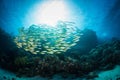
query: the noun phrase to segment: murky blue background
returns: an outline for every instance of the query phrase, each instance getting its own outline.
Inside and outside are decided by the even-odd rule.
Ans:
[[[120,0],[64,0],[69,4],[67,5],[73,7],[74,10],[73,10],[77,15],[78,16],[80,15],[79,10],[80,9],[83,15],[84,19],[83,26],[81,27],[85,28],[89,28],[95,31],[96,31],[97,35],[101,38],[108,39],[112,37],[119,37],[120,35],[119,31],[120,31],[120,12]],[[40,3],[44,0],[1,0],[0,3],[0,27],[1,27],[7,32],[12,34],[16,34],[19,27],[24,27],[25,25],[25,21],[24,19],[27,14],[32,7],[38,3]],[[79,23],[81,24],[78,18],[78,25]],[[31,12],[32,14],[32,11]]]

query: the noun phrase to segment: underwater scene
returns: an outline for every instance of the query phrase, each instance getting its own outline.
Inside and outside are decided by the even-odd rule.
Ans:
[[[120,0],[0,0],[0,80],[120,80]]]

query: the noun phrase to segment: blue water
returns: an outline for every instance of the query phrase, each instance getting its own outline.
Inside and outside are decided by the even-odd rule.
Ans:
[[[12,74],[10,73],[0,76],[0,79],[6,79],[7,75],[15,77],[15,73],[16,73],[18,80],[24,80],[24,75],[26,76],[29,78],[28,76],[33,77],[39,74],[40,76],[45,77],[43,80],[46,80],[46,76],[47,76],[47,78],[51,78],[51,77],[48,77],[51,73],[53,80],[58,80],[58,78],[61,78],[59,80],[88,80],[88,79],[92,79],[92,80],[119,80],[120,79],[120,74],[119,73],[120,72],[120,0],[62,0],[65,1],[66,5],[68,8],[72,12],[72,15],[71,16],[69,16],[70,18],[76,18],[72,20],[70,23],[74,24],[75,21],[77,27],[67,29],[66,26],[61,26],[64,27],[65,29],[63,29],[61,28],[60,31],[56,31],[56,32],[52,31],[51,30],[59,30],[57,28],[53,29],[54,27],[51,28],[51,30],[48,28],[49,29],[47,33],[47,28],[44,28],[46,25],[43,26],[43,30],[46,30],[46,31],[39,31],[42,30],[42,28],[41,27],[39,28],[40,30],[33,31],[34,33],[31,34],[31,32],[29,31],[29,28],[26,28],[26,27],[30,27],[28,26],[29,25],[28,22],[26,20],[28,20],[33,24],[34,27],[36,25],[37,26],[38,24],[32,23],[32,18],[31,17],[29,17],[31,13],[32,14],[34,10],[33,10],[36,5],[42,5],[43,2],[46,2],[51,0],[2,0],[0,1],[0,68],[6,69],[5,70],[8,70],[12,72]],[[47,51],[50,51],[45,48],[44,46],[50,47],[50,49],[56,48],[56,45],[58,45],[58,48],[57,48],[59,50],[59,45],[58,44],[62,44],[62,48],[60,50],[62,50],[64,48],[64,46],[68,45],[67,42],[72,39],[71,43],[76,44],[75,46],[71,46],[70,49],[67,49],[67,51],[64,52],[60,52],[63,53],[63,54],[54,54],[52,53],[53,55],[50,54],[50,56]],[[38,54],[34,55],[32,52],[36,51],[42,48],[42,50],[40,51],[40,54]],[[43,55],[41,55],[41,51],[45,51],[46,50],[46,54]],[[66,37],[67,34],[67,31],[71,30],[70,34],[69,34],[70,36],[68,36]],[[7,72],[0,69],[0,74]],[[23,30],[23,33],[19,34],[19,30],[25,29],[25,30]],[[51,34],[55,34],[56,36],[52,36],[49,34],[49,31],[51,31]],[[53,41],[54,45],[49,44],[49,41]],[[40,34],[34,36],[34,33],[37,34],[36,31],[38,31]],[[65,44],[64,45],[62,39],[66,39]],[[40,77],[36,77],[35,80],[39,79]],[[34,48],[34,51],[31,50],[31,48]],[[62,31],[63,30],[63,33],[61,34],[60,31]],[[34,78],[31,78],[31,80],[34,80]],[[23,78],[20,79],[21,75]],[[32,29],[37,29],[37,28],[32,28]],[[81,33],[76,33],[76,31]],[[37,38],[32,40],[32,38]],[[17,42],[15,42],[15,39],[17,40]],[[64,73],[64,72],[67,72],[67,74]],[[75,29],[79,29],[75,31]],[[57,44],[57,40],[58,40],[58,44]],[[22,43],[22,47],[20,47]],[[26,19],[26,16],[27,16],[27,19]],[[25,40],[23,39],[25,37]],[[74,37],[77,37],[77,38],[74,38]],[[49,39],[49,38],[52,38],[52,39]],[[47,39],[47,40],[44,40],[44,39]],[[76,41],[73,40],[76,39]],[[43,41],[43,42],[40,42],[40,41]],[[49,44],[49,46],[46,45]],[[34,46],[37,46],[37,47],[34,47]],[[107,70],[110,70],[110,71],[107,71]],[[77,36],[74,35],[76,34]],[[36,16],[38,16],[37,14]],[[24,32],[26,32],[25,34]],[[59,33],[58,35],[57,33]],[[23,34],[25,35],[23,36]],[[28,48],[28,50],[26,48]],[[45,73],[47,71],[47,73]],[[81,71],[80,73],[79,71]],[[68,73],[70,73],[69,75]],[[71,73],[73,74],[71,75]],[[75,34],[74,31],[75,31]],[[32,44],[32,47],[31,44]],[[42,44],[42,47],[41,47]],[[62,72],[63,71],[63,73]],[[42,78],[41,79],[42,80]]]
[[[74,0],[68,1],[66,0],[66,2],[71,9],[72,9],[75,14],[75,15],[79,16],[82,12],[83,18],[84,16],[84,21],[81,23],[83,24],[82,27],[85,28],[89,28],[95,31],[96,31],[97,35],[101,38],[105,38],[107,39],[113,37],[118,37],[120,36],[119,32],[120,28],[119,30],[120,9],[119,11],[120,6],[119,5],[120,1],[118,0],[94,0],[90,1],[88,0],[84,0],[78,1],[80,0]],[[16,34],[18,33],[18,30],[16,30],[20,27],[26,27],[24,19],[28,13],[31,8],[35,5],[39,3],[41,4],[43,0],[24,0],[26,1],[20,0],[1,0],[0,7],[0,12],[1,10],[0,17],[0,27],[2,27],[5,31],[9,33]],[[77,24],[82,24],[79,22],[79,18],[78,20],[77,18],[78,22]],[[81,12],[78,11],[81,10]],[[82,26],[77,26],[80,27]],[[31,12],[32,14],[32,11]]]

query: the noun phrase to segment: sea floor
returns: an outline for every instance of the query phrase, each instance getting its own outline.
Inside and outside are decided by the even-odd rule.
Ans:
[[[71,79],[71,76],[67,78],[63,78],[59,75],[55,75],[51,78],[45,78],[37,76],[35,77],[15,77],[17,76],[13,73],[2,69],[0,69],[0,80],[89,80],[84,78],[79,78],[77,77],[73,79],[72,77]],[[91,80],[120,80],[120,65],[117,65],[114,69],[106,71],[103,71],[99,73],[97,78]]]

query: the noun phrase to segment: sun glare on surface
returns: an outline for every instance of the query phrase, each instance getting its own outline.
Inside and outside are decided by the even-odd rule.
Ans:
[[[67,20],[67,19],[69,15],[69,13],[65,3],[63,0],[47,0],[43,2],[42,3],[41,5],[39,4],[36,5],[33,10],[31,14],[32,18],[32,20],[31,21],[35,24],[46,24],[51,26],[55,26],[58,21],[60,20],[64,21]]]

